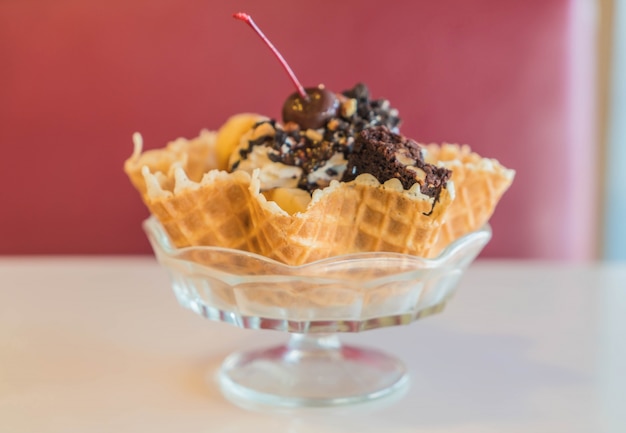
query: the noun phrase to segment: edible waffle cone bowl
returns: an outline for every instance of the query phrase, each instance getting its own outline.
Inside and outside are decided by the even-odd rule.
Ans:
[[[138,133],[133,134],[133,140],[134,148],[132,156],[125,162],[124,169],[134,187],[144,196],[147,192],[147,185],[141,169],[144,165],[150,168],[154,173],[158,173],[158,182],[165,189],[171,188],[173,184],[173,173],[176,168],[182,168],[190,179],[200,180],[205,173],[217,165],[216,139],[217,133],[212,131],[202,130],[197,138],[189,140],[180,138],[167,144],[165,149],[143,150],[143,137]]]
[[[453,241],[484,226],[489,220],[502,196],[510,186],[514,178],[515,172],[502,166],[497,160],[482,157],[465,145],[445,144],[440,145],[430,144],[425,147],[425,158],[426,162],[443,166],[451,170],[455,189],[455,198],[446,211],[445,221],[440,230],[436,244],[430,251],[430,256],[436,255]]]
[[[252,175],[238,171],[230,173],[202,165],[209,170],[197,181],[199,164],[185,149],[193,149],[195,155],[205,155],[215,148],[214,138],[207,133],[203,137],[186,143],[180,139],[161,150],[141,151],[142,141],[136,137],[134,154],[125,162],[125,170],[151,212],[159,221],[177,247],[206,245],[244,250],[294,266],[338,255],[372,251],[383,251],[428,256],[435,245],[447,210],[455,197],[452,183],[442,191],[437,202],[419,192],[419,184],[405,191],[398,180],[393,179],[381,185],[372,175],[362,175],[350,182],[332,182],[329,187],[316,191],[306,211],[290,215],[261,193],[256,171]],[[189,167],[196,169],[188,175]]]

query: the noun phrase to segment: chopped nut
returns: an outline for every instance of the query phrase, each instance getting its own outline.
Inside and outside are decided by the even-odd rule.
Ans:
[[[323,136],[317,131],[312,129],[307,129],[305,133],[305,136],[309,139],[314,142],[318,142],[323,140]]]
[[[327,124],[327,129],[331,131],[336,131],[339,126],[339,122],[336,118],[332,118]]]
[[[414,159],[401,152],[396,152],[395,155],[396,160],[400,163],[406,166],[413,166],[416,162]]]
[[[352,98],[347,100],[341,104],[341,115],[345,118],[350,118],[356,112],[357,106],[357,100]]]
[[[283,129],[285,132],[289,132],[298,131],[300,128],[298,124],[290,121],[285,124],[284,123]]]

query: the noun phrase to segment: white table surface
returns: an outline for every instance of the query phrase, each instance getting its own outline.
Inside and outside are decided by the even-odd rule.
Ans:
[[[201,318],[177,305],[166,273],[151,257],[27,258],[0,257],[0,432],[119,432],[270,432],[277,433],[336,432],[455,432],[507,433],[511,432],[626,433],[626,265],[571,265],[528,262],[477,261],[466,274],[457,293],[443,313],[406,326],[375,330],[357,334],[342,334],[343,341],[382,349],[403,359],[411,372],[411,387],[402,397],[347,408],[274,411],[244,410],[223,398],[213,376],[224,357],[235,350],[284,342],[287,336],[281,332],[244,330]]]

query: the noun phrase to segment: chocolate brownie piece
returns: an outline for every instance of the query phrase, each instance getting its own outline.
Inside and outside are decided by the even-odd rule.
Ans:
[[[382,183],[393,178],[399,179],[405,189],[409,189],[416,183],[420,183],[420,192],[437,200],[441,191],[452,174],[450,170],[430,164],[424,162],[421,147],[417,142],[398,134],[393,133],[386,126],[377,126],[365,129],[357,135],[353,150],[348,157],[348,164],[342,180],[347,181],[355,179],[359,174],[368,173],[374,176]]]

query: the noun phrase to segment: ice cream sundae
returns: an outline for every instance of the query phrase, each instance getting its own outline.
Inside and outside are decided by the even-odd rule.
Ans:
[[[141,135],[134,135],[135,150],[123,167],[152,214],[161,224],[176,247],[195,246],[215,246],[250,251],[290,265],[298,265],[342,254],[375,251],[389,251],[429,257],[436,256],[448,243],[486,224],[501,197],[513,180],[514,172],[491,159],[481,157],[464,145],[423,145],[401,134],[399,113],[388,100],[372,98],[367,85],[360,83],[338,94],[321,85],[304,89],[278,53],[283,65],[296,85],[297,91],[285,100],[281,121],[250,112],[234,115],[217,131],[203,131],[194,140],[179,139],[160,149],[144,151]],[[236,14],[236,18],[246,21],[274,49],[247,14]]]

